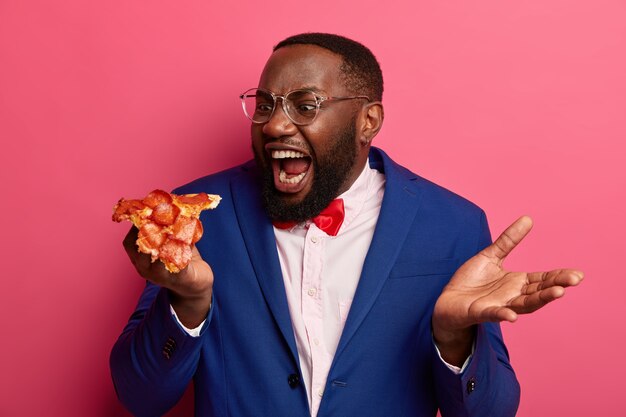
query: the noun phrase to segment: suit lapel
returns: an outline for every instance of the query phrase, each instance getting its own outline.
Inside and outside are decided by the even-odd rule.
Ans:
[[[370,157],[372,167],[384,171],[386,178],[385,192],[379,217],[371,244],[365,259],[361,275],[344,329],[338,345],[333,363],[335,363],[375,302],[393,266],[406,238],[409,228],[419,208],[420,192],[413,180],[416,176],[393,162],[380,150],[373,148]],[[235,210],[245,244],[260,287],[273,316],[296,361],[298,356],[275,240],[273,229],[262,205],[258,177],[254,172],[256,167],[249,165],[250,170],[233,179],[231,186]]]
[[[337,360],[373,305],[381,290],[394,264],[408,233],[409,227],[418,211],[420,199],[420,191],[412,180],[416,176],[392,162],[382,151],[373,148],[370,157],[370,166],[384,171],[386,177],[385,192],[379,216],[371,244],[365,259],[360,279],[353,300],[347,320],[336,351],[334,362]]]
[[[281,269],[276,248],[275,238],[272,225],[265,213],[260,194],[260,185],[254,172],[255,166],[251,170],[235,178],[231,183],[231,190],[233,197],[235,210],[245,244],[260,287],[273,316],[296,361],[298,361],[298,355],[289,312]]]

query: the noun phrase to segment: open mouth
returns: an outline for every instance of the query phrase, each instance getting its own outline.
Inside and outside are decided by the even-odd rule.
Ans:
[[[296,193],[302,190],[309,181],[310,173],[312,165],[310,156],[299,150],[282,148],[280,149],[268,149],[271,159],[274,176],[274,184],[277,190],[286,193]]]

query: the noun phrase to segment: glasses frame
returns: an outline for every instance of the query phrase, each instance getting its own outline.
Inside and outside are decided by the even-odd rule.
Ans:
[[[262,88],[250,88],[240,95],[243,111],[247,118],[256,124],[263,124],[270,121],[277,107],[277,100],[281,98],[283,112],[292,123],[299,126],[303,126],[311,124],[315,121],[319,113],[322,103],[329,101],[339,101],[355,99],[364,99],[371,103],[371,99],[367,96],[363,95],[353,96],[324,96],[311,89],[297,89],[289,91],[283,95],[279,95]],[[300,92],[310,93],[315,97],[316,107],[315,116],[309,121],[303,123],[295,121],[289,113],[289,109],[287,102],[289,95]],[[249,115],[246,109],[245,99],[251,91],[260,91],[269,94],[273,99],[273,106],[272,110],[265,121],[257,121],[253,119],[253,115]]]

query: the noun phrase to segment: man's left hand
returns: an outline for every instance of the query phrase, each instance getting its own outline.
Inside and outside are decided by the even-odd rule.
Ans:
[[[532,227],[532,219],[524,215],[506,229],[495,242],[464,263],[454,274],[437,301],[432,318],[433,334],[444,360],[455,365],[462,363],[469,354],[473,337],[473,325],[485,322],[515,321],[519,314],[531,313],[564,295],[566,287],[578,285],[583,280],[583,272],[570,269],[560,269],[544,272],[507,272],[502,265],[506,257],[528,233]]]

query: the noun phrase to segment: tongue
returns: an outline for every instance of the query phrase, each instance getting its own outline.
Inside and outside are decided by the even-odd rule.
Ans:
[[[307,158],[288,158],[281,161],[281,167],[287,174],[292,175],[297,175],[308,170],[311,161]]]

